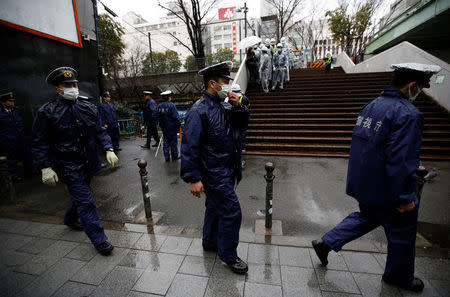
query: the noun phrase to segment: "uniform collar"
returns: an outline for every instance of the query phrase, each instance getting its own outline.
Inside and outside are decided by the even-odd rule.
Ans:
[[[407,99],[407,98],[399,89],[391,87],[387,88],[386,88],[381,92],[381,96],[392,97],[400,98],[403,99]]]

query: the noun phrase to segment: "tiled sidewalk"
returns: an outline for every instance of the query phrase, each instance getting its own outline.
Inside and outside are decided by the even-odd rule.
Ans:
[[[203,252],[200,239],[174,236],[158,235],[127,231],[107,230],[107,235],[115,247],[111,256],[104,257],[96,253],[83,232],[70,231],[66,226],[0,218],[0,296],[131,296],[135,297],[154,296],[210,297],[231,296],[264,297],[319,296],[450,296],[450,260],[444,259],[420,257],[416,258],[416,274],[424,279],[426,287],[422,294],[414,294],[402,291],[381,282],[386,255],[381,253],[351,252],[331,253],[327,269],[320,267],[312,249],[306,248],[248,243],[240,243],[238,255],[249,263],[249,271],[246,277],[234,274],[212,253]]]

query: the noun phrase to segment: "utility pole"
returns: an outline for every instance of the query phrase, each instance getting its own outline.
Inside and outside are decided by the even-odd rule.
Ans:
[[[152,75],[154,72],[153,58],[152,51],[151,36],[151,34],[152,33],[148,32],[149,46],[150,53],[151,69]]]
[[[97,76],[100,94],[102,94],[104,90],[103,83],[103,71],[101,53],[101,48],[99,34],[98,29],[99,31],[98,22],[98,15],[97,4],[97,0],[92,0],[93,6],[95,28],[95,30],[97,45]]]
[[[246,1],[244,4],[244,20],[245,18],[244,25],[244,35],[246,36],[244,36],[246,39],[247,35],[247,17],[248,7],[246,5]]]

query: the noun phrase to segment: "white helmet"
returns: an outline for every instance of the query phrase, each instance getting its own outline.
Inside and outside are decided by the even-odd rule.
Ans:
[[[283,44],[282,43],[278,43],[277,46],[277,48],[282,48],[283,46]]]
[[[262,49],[262,51],[267,53],[268,51],[269,53],[269,49],[265,46],[263,46]]]
[[[276,42],[276,41],[273,37],[270,41],[270,43],[271,43],[275,44]]]
[[[280,40],[282,44],[286,43],[286,38],[284,37],[283,36]]]
[[[238,84],[233,84],[231,87],[231,91],[235,93],[240,93],[241,91],[240,85]]]
[[[266,45],[270,44],[270,39],[266,39],[265,42]]]

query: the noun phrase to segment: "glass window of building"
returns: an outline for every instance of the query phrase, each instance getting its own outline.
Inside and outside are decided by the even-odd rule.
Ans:
[[[215,35],[214,38],[214,40],[221,40],[222,39],[222,35]]]
[[[231,30],[231,25],[223,25],[223,30]]]
[[[224,37],[222,38],[227,39],[231,39],[232,35],[230,34],[226,34],[222,36]]]
[[[231,48],[232,44],[230,43],[225,43],[224,46],[224,48]]]

